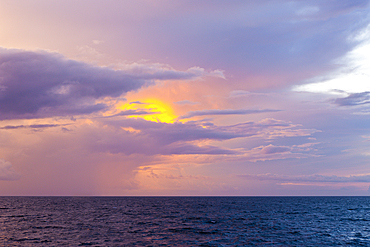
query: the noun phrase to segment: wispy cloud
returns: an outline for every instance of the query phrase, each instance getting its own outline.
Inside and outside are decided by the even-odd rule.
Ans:
[[[282,153],[287,152],[291,150],[289,147],[283,146],[275,146],[271,144],[267,146],[266,146],[261,149],[261,153],[264,154],[269,154]]]
[[[266,139],[272,139],[280,137],[304,136],[308,136],[315,132],[315,130],[302,129],[298,126],[290,123],[271,119],[267,119],[257,122],[249,122],[236,125],[227,126],[205,125],[201,123],[193,122],[180,123],[180,122],[171,123],[153,122],[142,119],[130,118],[119,119],[109,118],[105,118],[101,120],[103,125],[111,127],[100,130],[96,133],[89,133],[87,139],[93,138],[100,141],[94,141],[90,140],[88,144],[93,150],[97,151],[128,154],[139,153],[150,155],[163,154],[161,155],[182,154],[210,154],[214,155],[218,154],[237,155],[246,156],[241,158],[254,161],[266,158],[273,159],[278,156],[281,158],[292,157],[307,157],[307,155],[298,155],[310,147],[297,147],[275,146],[271,145],[258,147],[252,150],[231,149],[227,148],[214,146],[207,144],[208,141],[223,141],[237,138],[256,137]]]
[[[259,93],[251,92],[243,90],[235,90],[231,92],[230,91],[229,97],[233,98],[249,96],[266,96],[269,94],[265,93]]]
[[[180,101],[174,102],[175,104],[180,105],[196,105],[200,103],[196,102],[195,102],[187,100],[184,100]]]
[[[312,183],[319,182],[344,183],[355,182],[359,182],[370,183],[370,175],[367,174],[363,175],[339,176],[333,175],[332,176],[320,175],[312,175],[290,176],[286,175],[268,174],[255,174],[257,175],[248,174],[236,175],[236,176],[247,179],[266,181],[287,182],[308,182]]]
[[[308,136],[316,132],[320,132],[319,130],[313,129],[307,129],[301,128],[301,126],[287,121],[277,120],[272,118],[268,118],[257,122],[249,122],[241,123],[233,125],[225,126],[213,126],[209,128],[214,128],[221,131],[230,132],[239,134],[243,136],[254,136],[266,139],[272,139],[280,137]]]
[[[299,145],[285,146],[269,144],[270,145],[263,145],[253,148],[249,150],[239,150],[240,154],[233,159],[243,161],[258,162],[272,160],[296,159],[300,159],[320,156],[315,154],[315,150],[312,146],[316,145],[316,143],[307,143],[305,144]]]
[[[140,101],[133,101],[129,103],[130,105],[133,104],[144,104],[144,105],[149,103],[145,103]]]
[[[180,119],[190,118],[193,117],[197,116],[216,115],[240,115],[255,114],[259,113],[276,112],[281,111],[282,110],[266,109],[259,110],[243,109],[225,109],[223,110],[216,109],[212,110],[205,110],[195,111],[191,111],[185,115],[180,117]]]
[[[340,106],[356,106],[361,105],[370,104],[370,92],[363,92],[361,93],[354,93],[349,95],[349,96],[342,98],[338,98],[334,100],[334,103]]]
[[[137,78],[149,80],[151,79],[158,80],[187,80],[199,78],[207,76],[218,77],[225,79],[225,77],[222,71],[218,70],[207,72],[204,68],[198,67],[192,67],[184,71],[178,71],[171,67],[170,65],[158,63],[132,63],[130,64],[119,64],[115,66],[116,68],[124,71],[134,77],[137,76],[139,77]]]
[[[143,115],[156,114],[161,112],[148,111],[142,110],[124,110],[126,111],[121,111],[118,113],[110,116],[106,116],[106,118],[108,118],[120,116],[130,116]]]
[[[15,129],[27,128],[36,129],[52,128],[53,127],[65,126],[69,124],[35,124],[33,125],[9,125],[2,127],[0,127],[0,129],[8,130]]]

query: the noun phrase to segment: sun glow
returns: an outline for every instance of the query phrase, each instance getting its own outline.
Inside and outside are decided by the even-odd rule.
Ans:
[[[143,101],[136,101],[124,104],[118,106],[118,109],[124,111],[132,110],[135,111],[134,113],[127,116],[127,117],[140,118],[150,121],[157,122],[171,123],[175,122],[177,116],[173,112],[173,110],[171,106],[157,99],[147,99]]]

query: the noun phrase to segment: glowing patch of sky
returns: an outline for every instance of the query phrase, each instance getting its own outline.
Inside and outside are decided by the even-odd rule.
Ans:
[[[121,110],[145,110],[149,113],[141,115],[136,115],[134,114],[129,117],[142,118],[149,121],[169,123],[173,123],[177,117],[173,112],[173,110],[171,106],[157,99],[147,99],[139,101],[127,103],[118,105],[117,108]]]
[[[357,40],[361,39],[362,43],[344,57],[338,60],[336,64],[344,65],[344,69],[341,65],[341,69],[332,75],[328,75],[329,79],[313,79],[320,82],[309,83],[304,85],[294,87],[293,91],[302,91],[316,93],[341,94],[346,93],[358,93],[370,91],[370,26],[360,33],[360,37],[357,38]]]

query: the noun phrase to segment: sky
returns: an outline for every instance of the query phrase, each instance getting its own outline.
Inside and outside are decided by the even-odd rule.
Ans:
[[[58,0],[0,0],[0,195],[32,196],[261,196],[370,195],[370,5],[368,0],[235,0],[231,1],[221,0]]]

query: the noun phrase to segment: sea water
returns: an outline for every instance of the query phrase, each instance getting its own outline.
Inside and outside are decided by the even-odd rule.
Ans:
[[[370,246],[370,197],[0,197],[0,245],[7,246],[342,246]]]

